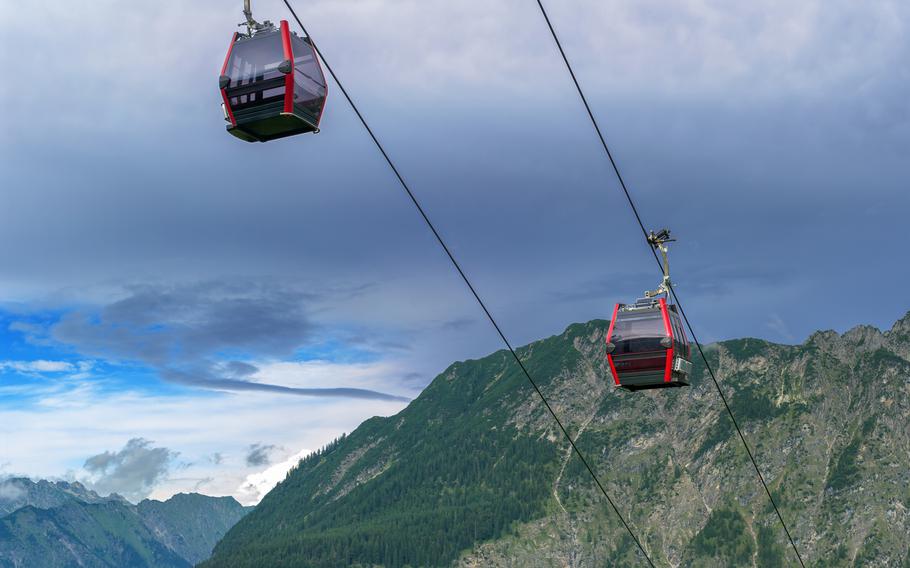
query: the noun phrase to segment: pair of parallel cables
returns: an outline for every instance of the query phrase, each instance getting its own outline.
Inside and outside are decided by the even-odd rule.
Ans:
[[[403,189],[506,347],[518,366],[541,400],[574,452],[582,463],[650,566],[655,566],[642,544],[563,424],[483,300],[387,152],[298,16],[288,0],[282,0],[303,32],[310,40],[311,44],[373,142],[394,174]],[[797,557],[799,564],[804,568],[803,561],[787,526],[734,415],[698,340],[675,291],[671,285],[670,290],[715,387],[749,457],[752,464]],[[569,73],[605,153],[616,175],[628,203],[646,239],[648,233],[584,93],[541,0],[536,0],[537,4]],[[649,247],[662,273],[661,264],[656,252],[649,243]]]

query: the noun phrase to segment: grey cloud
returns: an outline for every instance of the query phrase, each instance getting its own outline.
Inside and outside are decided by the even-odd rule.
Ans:
[[[785,320],[777,313],[769,313],[765,326],[776,333],[778,337],[783,337],[787,342],[794,343],[798,341],[791,331],[789,326]]]
[[[94,477],[86,482],[96,491],[103,494],[116,493],[135,503],[147,497],[158,483],[167,477],[172,460],[177,457],[177,453],[163,447],[152,447],[152,442],[141,438],[134,438],[129,440],[123,449],[115,452],[107,451],[88,458],[84,464],[83,468]]]
[[[220,452],[216,452],[211,455],[210,459],[212,463],[216,465],[220,465],[224,460],[223,454],[220,453]]]
[[[460,318],[455,318],[444,322],[440,325],[440,329],[454,331],[461,331],[472,326],[478,322],[477,318],[469,317],[462,317]]]
[[[27,493],[24,488],[13,480],[6,480],[4,481],[0,481],[0,502],[11,502],[16,501],[23,497]]]
[[[8,330],[21,333],[26,339],[30,343],[37,345],[45,345],[49,343],[48,338],[48,330],[46,326],[34,323],[22,321],[15,321],[9,324]]]
[[[631,301],[640,296],[648,286],[656,286],[659,282],[656,271],[651,273],[634,271],[624,272],[614,271],[596,280],[588,280],[550,292],[549,296],[556,302],[572,302],[619,297],[627,297]]]
[[[239,361],[230,361],[224,365],[224,372],[228,375],[238,377],[249,376],[255,374],[259,369],[255,366],[251,364]]]
[[[162,377],[177,383],[215,390],[235,391],[239,392],[250,391],[266,392],[315,397],[340,398],[350,398],[370,400],[408,402],[409,398],[366,389],[340,387],[334,388],[303,388],[253,382],[243,380],[208,376],[202,370],[199,374],[170,369],[162,370]]]
[[[226,350],[236,350],[276,356],[289,355],[311,337],[314,327],[309,321],[305,303],[314,296],[305,292],[252,281],[241,281],[230,285],[218,283],[162,286],[138,286],[131,289],[129,295],[104,307],[98,312],[75,312],[66,315],[50,329],[54,339],[100,356],[136,360],[159,365],[175,360],[193,360]]]
[[[908,79],[905,69],[907,3],[724,3],[640,3],[587,1],[554,3],[551,16],[575,45],[567,47],[646,222],[665,220],[683,238],[677,247],[680,293],[704,299],[689,314],[722,338],[761,331],[770,295],[797,337],[815,328],[893,321],[893,304],[843,301],[876,296],[883,280],[896,283],[910,276],[905,266],[892,267],[878,248],[900,240],[907,209]],[[496,344],[480,326],[446,334],[430,331],[406,341],[378,344],[398,326],[432,325],[465,310],[464,292],[398,193],[389,174],[338,97],[329,102],[322,135],[301,145],[293,141],[256,148],[232,143],[225,134],[208,70],[224,48],[169,25],[188,14],[145,8],[164,33],[148,39],[169,50],[143,49],[117,63],[100,57],[93,41],[66,46],[79,67],[52,56],[66,41],[51,32],[60,25],[21,27],[16,45],[32,45],[61,73],[26,65],[30,89],[12,94],[11,130],[29,139],[11,144],[0,165],[17,213],[0,227],[0,240],[24,244],[0,251],[4,287],[29,291],[92,286],[105,279],[140,278],[149,271],[166,281],[221,278],[227,273],[268,274],[286,281],[329,276],[391,283],[372,298],[326,316],[349,326],[367,320],[378,330],[369,343],[389,354],[394,346],[428,377],[455,358],[483,355]],[[343,73],[360,79],[377,128],[432,217],[516,344],[561,330],[567,322],[604,315],[613,301],[634,297],[654,281],[653,264],[614,286],[598,287],[592,265],[627,266],[647,252],[622,240],[631,222],[561,65],[538,14],[503,3],[396,3],[394,11],[326,1],[318,36],[348,55]],[[191,359],[147,326],[144,334],[123,333],[86,313],[57,332],[124,357]],[[709,298],[746,287],[720,268],[713,276],[685,269],[694,238],[705,243],[693,263],[720,267],[732,257],[754,266],[808,276],[813,290],[786,297],[761,282],[749,289],[773,291],[756,301],[749,292],[718,308]],[[136,128],[135,95],[164,90],[161,70],[186,89],[154,116],[155,128]],[[68,112],[35,129],[36,109],[50,106],[62,73],[90,86],[68,103]],[[375,49],[376,17],[421,22],[418,35],[401,34],[379,54]],[[486,102],[472,106],[472,123],[484,125],[482,137],[453,117],[463,106],[462,94],[483,83]],[[214,29],[230,29],[236,14],[211,0],[192,7]],[[208,327],[185,332],[187,345],[239,343]],[[136,50],[127,39],[148,20],[118,24],[104,45]],[[465,13],[482,18],[469,37],[437,33]],[[55,24],[77,17],[89,22],[110,12],[97,5],[79,15],[58,9]],[[412,99],[406,114],[370,85]],[[876,217],[857,217],[854,211],[873,202],[882,208]],[[494,69],[477,67],[478,53],[492,53]],[[179,129],[185,135],[162,145],[162,133]],[[85,305],[85,296],[61,301],[53,305]],[[825,221],[818,213],[827,209],[843,215]],[[511,22],[515,34],[500,34],[502,22]],[[454,306],[450,313],[430,313],[438,306]]]
[[[278,449],[275,445],[267,445],[259,443],[250,445],[245,461],[247,465],[252,467],[263,466],[271,463],[271,454]]]
[[[797,275],[777,267],[758,263],[749,265],[738,262],[710,262],[688,267],[687,272],[681,275],[675,288],[687,291],[691,294],[696,294],[708,296],[718,296],[735,292],[737,290],[751,287],[762,288],[773,288],[782,286],[797,280]]]
[[[248,280],[229,283],[203,283],[188,285],[155,286],[145,285],[131,288],[128,296],[103,307],[97,312],[83,311],[66,314],[50,330],[51,338],[87,354],[118,360],[138,361],[153,366],[164,379],[186,385],[217,390],[270,392],[318,397],[342,397],[374,400],[405,401],[410,399],[369,390],[353,388],[296,388],[244,380],[258,371],[257,366],[237,360],[218,363],[210,361],[226,352],[239,352],[262,357],[288,357],[311,340],[315,329],[309,318],[306,304],[319,298],[314,293]]]
[[[413,345],[404,340],[390,339],[386,337],[377,338],[368,336],[363,334],[354,334],[344,338],[348,344],[358,346],[369,350],[390,351],[409,351],[413,349]],[[401,332],[406,337],[410,334]]]
[[[402,384],[410,386],[417,389],[421,389],[428,384],[433,375],[417,372],[407,372],[401,378]]]

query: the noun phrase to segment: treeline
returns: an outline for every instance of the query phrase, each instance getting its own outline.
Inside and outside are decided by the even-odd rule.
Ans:
[[[358,565],[395,567],[448,565],[478,541],[500,538],[516,525],[543,516],[558,465],[560,446],[543,437],[526,435],[509,422],[514,413],[515,396],[526,388],[523,378],[515,374],[501,355],[453,366],[451,380],[437,379],[413,405],[395,417],[370,419],[349,436],[337,440],[307,458],[224,538],[205,567],[299,566],[315,568]],[[492,385],[489,377],[501,377]]]
[[[269,514],[258,519],[252,515],[234,530],[265,536],[262,546],[246,541],[245,546],[216,551],[215,560],[208,566],[296,566],[329,567],[359,563],[389,566],[425,566],[447,564],[475,542],[500,537],[516,522],[524,522],[540,516],[547,495],[554,457],[552,445],[523,437],[504,445],[503,441],[488,435],[462,440],[442,440],[422,442],[412,456],[394,461],[383,474],[367,485],[358,486],[328,507],[301,508],[298,502],[289,500],[269,503]],[[324,458],[313,454],[297,468],[304,474]],[[276,518],[282,519],[283,530],[274,531]]]

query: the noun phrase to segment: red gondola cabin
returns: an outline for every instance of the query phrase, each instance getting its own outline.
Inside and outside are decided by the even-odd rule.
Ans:
[[[668,305],[666,298],[643,298],[632,305],[616,304],[606,338],[607,358],[615,385],[632,391],[646,389],[687,386],[692,366],[690,362],[691,349],[685,334],[675,305]]]
[[[242,140],[263,142],[294,135],[318,131],[327,93],[326,81],[314,49],[308,38],[301,38],[289,30],[287,21],[282,20],[278,28],[269,25],[247,35],[235,33],[223,66],[219,80],[228,132]]]

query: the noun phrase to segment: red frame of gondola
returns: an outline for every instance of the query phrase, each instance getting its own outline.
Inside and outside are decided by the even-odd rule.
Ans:
[[[284,113],[293,113],[294,75],[296,69],[288,22],[285,20],[280,20],[280,32],[285,60],[291,62],[291,71],[285,77],[285,84]]]
[[[670,347],[666,349],[666,356],[664,368],[664,383],[672,382],[672,369],[675,345],[673,329],[670,323],[670,318],[667,305],[665,298],[660,298],[659,303],[666,334],[670,339]],[[606,337],[605,343],[610,343],[620,305],[618,302],[615,306]],[[607,358],[611,373],[614,379],[615,386],[619,387],[622,386],[619,376],[614,363],[612,354],[607,354]]]
[[[233,114],[227,93],[226,88],[222,88],[221,92],[225,109],[232,126],[236,126],[237,124]],[[239,36],[239,35],[236,31],[232,37],[230,45],[222,67],[220,75],[225,76],[232,52],[234,46]]]
[[[281,20],[279,26],[284,56],[286,60],[290,61],[292,66],[290,73],[286,74],[283,112],[293,114],[294,110],[293,104],[294,98],[294,74],[296,70],[288,20]],[[232,37],[231,42],[220,73],[222,76],[226,75],[228,64],[235,44],[238,39],[239,35],[236,31]],[[227,114],[232,126],[237,126],[227,93],[224,87],[221,92]],[[319,114],[315,125],[317,130],[325,108],[325,102],[328,96],[328,84],[325,80],[325,92]],[[311,43],[314,58],[322,77],[325,77],[318,54]]]

